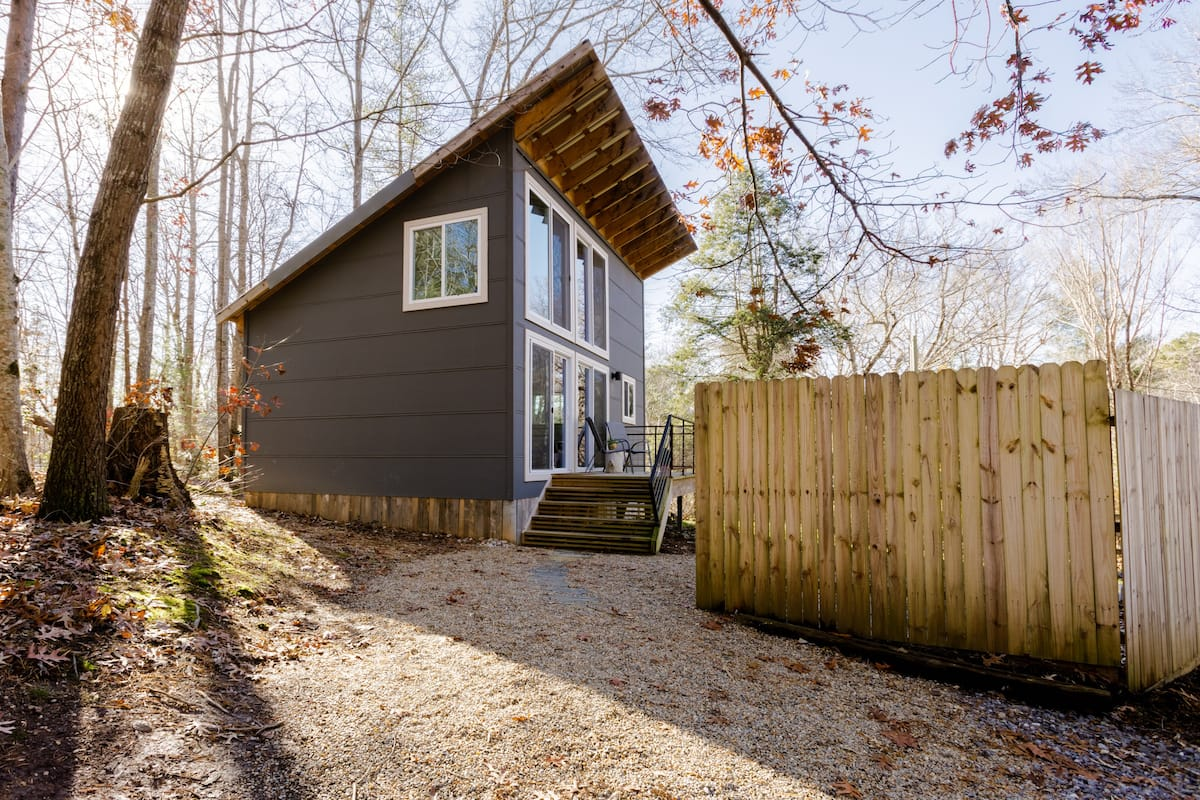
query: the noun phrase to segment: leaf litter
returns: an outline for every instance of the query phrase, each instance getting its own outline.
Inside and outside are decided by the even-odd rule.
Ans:
[[[567,555],[567,581],[596,599],[589,606],[559,605],[533,589],[532,574],[549,553],[250,511],[225,498],[203,498],[194,516],[182,518],[131,505],[93,526],[46,525],[31,518],[34,508],[10,509],[0,520],[0,787],[0,797],[41,797],[56,763],[68,764],[57,785],[72,785],[71,796],[261,798],[356,797],[804,797],[1191,796],[1200,788],[1196,735],[1186,735],[1188,715],[1164,736],[1153,698],[1090,715],[1042,708],[901,674],[827,648],[770,637],[693,608],[692,562],[687,553],[656,557]],[[1200,690],[1185,681],[1166,700],[1186,711]]]

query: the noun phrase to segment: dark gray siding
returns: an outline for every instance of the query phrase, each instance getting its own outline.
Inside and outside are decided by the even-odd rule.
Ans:
[[[588,225],[582,222],[609,255],[609,356],[608,361],[525,318],[525,184],[523,171],[528,170],[540,175],[542,185],[553,190],[553,184],[543,176],[514,145],[512,155],[515,173],[511,198],[513,213],[513,245],[512,254],[513,274],[511,355],[514,366],[511,393],[514,400],[513,431],[512,491],[515,498],[536,497],[541,491],[545,481],[526,482],[524,457],[525,429],[524,425],[526,332],[532,331],[584,356],[594,362],[607,363],[611,371],[621,371],[637,379],[639,423],[644,421],[644,304],[643,283],[616,255],[603,237]],[[609,418],[620,422],[620,382],[609,380]],[[568,209],[572,206],[557,192],[557,200]],[[577,223],[582,221],[578,214],[573,215]]]
[[[257,386],[267,395],[278,395],[284,405],[267,417],[248,417],[245,438],[259,447],[247,460],[257,477],[254,491],[495,499],[512,499],[513,441],[511,435],[513,354],[505,344],[511,340],[511,144],[505,132],[423,187],[246,315],[246,342],[251,346],[274,346],[261,357],[267,364],[282,361],[287,372]],[[488,303],[402,312],[402,249],[404,221],[482,207],[488,208]]]

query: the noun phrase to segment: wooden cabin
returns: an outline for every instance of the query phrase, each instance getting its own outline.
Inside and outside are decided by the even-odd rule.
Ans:
[[[644,423],[644,280],[695,250],[695,244],[595,52],[586,41],[356,209],[218,313],[218,322],[237,324],[250,361],[282,362],[287,370],[268,386],[283,405],[267,417],[248,415],[242,420],[244,439],[258,447],[246,456],[250,506],[476,537],[519,541],[551,476],[593,470],[598,456],[589,437],[579,438],[585,420],[636,425]]]

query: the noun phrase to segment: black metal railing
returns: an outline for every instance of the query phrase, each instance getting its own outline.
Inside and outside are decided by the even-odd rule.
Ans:
[[[673,457],[672,472],[676,477],[695,474],[695,449],[694,422],[672,414],[669,418],[671,423],[670,430],[671,449]],[[668,426],[664,424],[641,426],[625,425],[626,435],[639,442],[654,443],[660,442]],[[646,452],[634,452],[631,467],[636,471],[646,472],[650,466],[645,462],[650,453]]]
[[[672,431],[674,416],[668,415],[656,450],[655,459],[650,474],[650,481],[656,522],[660,522],[664,495],[669,484],[672,472],[673,454],[673,444]]]

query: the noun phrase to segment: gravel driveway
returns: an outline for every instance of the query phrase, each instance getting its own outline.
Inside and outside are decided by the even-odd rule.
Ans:
[[[578,554],[497,546],[474,546],[401,565],[336,605],[316,609],[314,623],[343,644],[302,660],[275,664],[260,675],[259,694],[283,723],[276,745],[294,756],[289,786],[259,785],[261,794],[330,798],[423,797],[597,797],[718,798],[851,797],[1185,797],[1200,794],[1200,759],[1194,746],[1129,731],[1112,712],[1100,717],[1029,708],[994,696],[895,673],[880,664],[842,657],[831,649],[769,636],[693,608],[693,559],[683,555],[640,557]]]
[[[154,670],[82,688],[77,720],[63,727],[75,764],[50,794],[14,790],[17,797],[232,800],[423,798],[877,798],[1194,797],[1200,795],[1200,733],[1157,712],[1170,703],[1200,708],[1194,681],[1146,703],[1085,713],[1030,707],[993,692],[961,689],[803,642],[769,635],[694,607],[693,555],[645,557],[579,554],[375,531],[249,511],[237,504],[211,506],[207,547],[224,552],[253,547],[277,590],[211,609],[213,627],[164,634]]]

